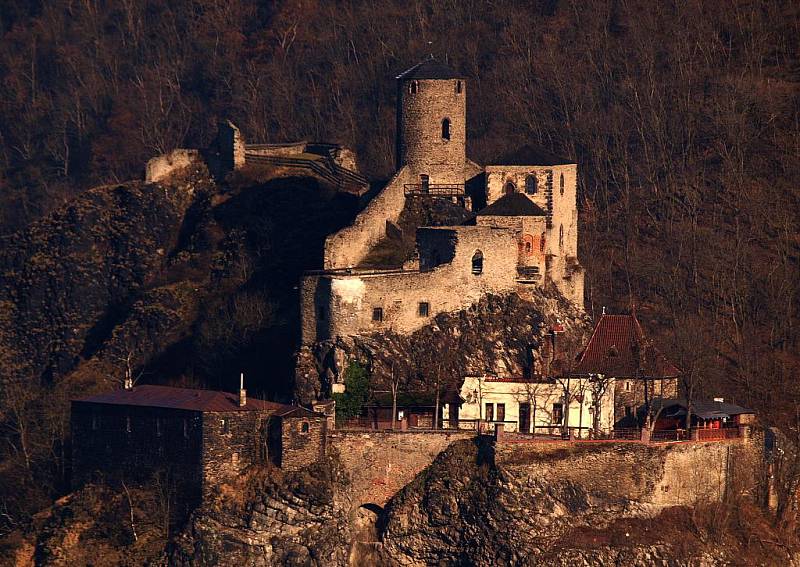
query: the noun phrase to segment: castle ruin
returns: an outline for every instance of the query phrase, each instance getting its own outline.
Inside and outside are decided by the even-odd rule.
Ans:
[[[408,334],[431,322],[437,314],[465,309],[486,295],[515,292],[525,299],[537,288],[552,286],[582,310],[585,275],[578,259],[577,165],[529,146],[483,167],[466,157],[466,79],[432,57],[397,76],[397,171],[385,187],[372,199],[349,226],[326,238],[323,270],[307,274],[301,285],[302,344],[306,346],[340,337],[386,331]],[[409,199],[447,199],[475,213],[474,219],[462,225],[418,228],[416,235],[416,255],[399,266],[376,267],[364,265],[369,254],[397,222]]]

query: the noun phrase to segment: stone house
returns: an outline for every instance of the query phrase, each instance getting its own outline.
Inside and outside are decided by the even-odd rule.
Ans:
[[[678,378],[681,371],[665,357],[645,335],[635,313],[627,315],[616,315],[602,314],[586,347],[580,356],[572,375],[579,378],[590,377],[597,380],[613,381],[614,397],[614,423],[620,427],[641,425],[637,416],[637,408],[656,398],[676,398],[678,393]]]
[[[458,410],[459,424],[463,427],[473,421],[481,421],[490,430],[497,424],[504,424],[504,431],[555,435],[567,428],[577,437],[588,437],[595,424],[594,415],[597,411],[599,415],[597,424],[601,433],[608,433],[613,427],[614,403],[614,388],[596,389],[596,383],[589,377],[570,377],[547,379],[536,377],[529,378],[486,376],[466,376],[460,392],[462,402]],[[452,405],[445,410],[449,416],[456,409]]]
[[[466,78],[431,57],[397,76],[397,171],[387,185],[373,197],[352,223],[326,239],[322,270],[307,274],[301,283],[302,344],[307,346],[334,338],[386,330],[407,334],[425,325],[437,314],[465,309],[485,295],[515,292],[524,297],[541,286],[553,285],[574,304],[583,307],[583,269],[578,260],[577,165],[530,146],[481,167],[466,156]],[[419,228],[416,235],[418,258],[384,269],[360,266],[373,247],[386,236],[387,225],[398,221],[408,199],[449,199],[468,208],[475,206],[477,215],[470,225]]]
[[[326,416],[302,408],[247,397],[243,389],[238,395],[227,392],[143,385],[73,400],[71,406],[72,458],[72,484],[77,487],[97,477],[146,483],[156,473],[164,472],[179,483],[181,491],[198,498],[220,482],[238,475],[249,466],[270,461],[285,469],[291,470],[314,462],[325,453]]]

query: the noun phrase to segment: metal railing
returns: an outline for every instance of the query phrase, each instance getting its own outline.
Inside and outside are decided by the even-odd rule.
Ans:
[[[421,183],[417,184],[404,184],[404,192],[405,196],[416,195],[424,196],[447,197],[455,197],[464,196],[465,193],[464,184],[428,184]]]

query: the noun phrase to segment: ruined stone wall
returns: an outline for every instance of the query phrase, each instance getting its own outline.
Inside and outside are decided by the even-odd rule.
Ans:
[[[325,456],[327,427],[326,418],[321,418],[290,417],[282,419],[282,441],[281,468],[285,471],[293,471],[316,462]],[[303,424],[307,424],[308,430],[303,432]]]
[[[543,209],[547,213],[545,241],[545,253],[550,259],[547,267],[548,277],[568,299],[581,306],[583,305],[584,283],[584,273],[578,260],[577,164],[551,166],[515,166],[491,165],[486,167],[486,179],[487,205],[503,196],[506,183],[510,181],[515,185],[516,191],[524,194]],[[537,179],[537,193],[527,195],[525,180],[528,175],[535,175]]]
[[[465,183],[466,145],[466,83],[463,79],[435,80],[414,79],[398,82],[398,168],[405,166],[411,168],[417,184],[419,174],[428,174],[432,184]],[[445,118],[450,120],[450,138],[445,140],[442,135],[442,122]]]
[[[516,236],[512,230],[472,226],[423,229],[427,231],[439,231],[447,236],[456,235],[456,250],[452,261],[427,271],[364,272],[360,273],[310,276],[303,279],[301,293],[302,343],[307,344],[342,336],[390,330],[402,333],[410,333],[426,324],[438,313],[454,311],[465,308],[477,302],[487,293],[500,294],[516,290],[516,270],[518,250]],[[477,276],[472,273],[472,258],[477,249],[483,253],[483,272]],[[374,308],[382,308],[382,320],[373,320]],[[421,302],[428,303],[428,316],[420,315]]]
[[[169,409],[120,406],[82,402],[73,402],[71,416],[72,462],[72,484],[75,489],[99,475],[108,480],[120,480],[140,482],[149,482],[155,472],[168,471],[178,481],[180,490],[199,496],[201,481],[202,428],[200,414],[196,412]]]
[[[386,233],[386,221],[396,223],[405,205],[404,184],[414,182],[409,168],[402,168],[380,192],[357,216],[353,224],[326,238],[323,263],[325,269],[335,269],[356,266],[364,259],[370,250]]]
[[[152,158],[147,162],[145,176],[146,183],[156,183],[184,170],[192,165],[200,162],[201,158],[198,150],[188,149],[176,149],[169,153]]]
[[[416,432],[374,431],[344,431],[338,430],[329,433],[329,446],[338,452],[339,458],[350,480],[348,492],[353,509],[365,503],[372,503],[382,506],[400,489],[410,482],[453,442],[474,437],[474,432],[466,431]]]
[[[203,489],[204,495],[214,491],[219,484],[237,476],[246,468],[252,464],[265,463],[269,457],[266,423],[272,411],[237,411],[235,412],[207,412],[202,415],[202,440],[203,446],[202,463]]]

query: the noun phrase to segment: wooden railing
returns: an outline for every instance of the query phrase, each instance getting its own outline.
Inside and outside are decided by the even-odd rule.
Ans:
[[[739,432],[738,428],[705,429],[699,428],[697,431],[697,439],[700,441],[711,441],[733,439],[739,438]]]
[[[404,184],[404,194],[408,196],[412,195],[442,197],[455,197],[464,196],[465,192],[464,188],[464,184]]]

